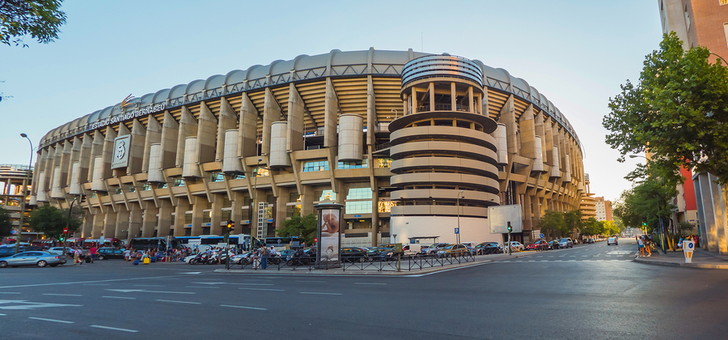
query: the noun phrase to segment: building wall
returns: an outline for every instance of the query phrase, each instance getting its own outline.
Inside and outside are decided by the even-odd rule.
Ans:
[[[30,210],[28,204],[28,196],[23,194],[23,187],[24,183],[29,184],[28,180],[32,175],[32,170],[29,170],[27,165],[0,165],[0,207],[4,208],[10,213],[10,217],[13,228],[17,230],[20,223],[20,214],[24,213],[23,229],[21,227],[21,237],[24,241],[35,236],[29,232],[28,223]],[[23,200],[26,204],[26,208],[23,213]],[[29,185],[28,191],[32,189]]]
[[[49,132],[40,143],[34,198],[38,203],[67,207],[73,195],[85,194],[85,221],[79,236],[128,238],[142,236],[220,234],[227,220],[235,221],[235,233],[258,233],[258,220],[264,221],[260,236],[272,235],[288,216],[313,213],[313,205],[328,195],[343,205],[348,243],[361,244],[357,237],[367,239],[370,245],[390,238],[391,213],[401,198],[394,196],[389,124],[404,114],[406,103],[401,96],[401,69],[406,62],[424,54],[411,51],[367,51],[343,52],[335,50],[326,55],[306,56],[197,81],[133,99],[126,106],[116,105],[79,118]],[[523,204],[524,228],[530,231],[545,210],[563,211],[577,209],[584,185],[581,146],[567,119],[549,101],[526,82],[476,61],[483,71],[483,96],[474,108],[477,113],[507,125],[504,137],[509,139],[508,160],[495,171],[496,198],[503,204]],[[451,223],[440,225],[442,235],[449,235],[458,210],[451,202],[436,202],[429,217],[443,213]],[[542,153],[536,157],[531,148],[522,147],[534,141],[523,137],[524,126],[531,126],[541,138]],[[124,155],[115,139],[129,135],[127,165],[111,169],[114,159]],[[538,157],[544,162],[542,171],[532,171]]]

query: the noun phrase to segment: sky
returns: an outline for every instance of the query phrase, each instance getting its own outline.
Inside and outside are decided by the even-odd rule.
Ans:
[[[608,113],[608,100],[620,92],[620,84],[638,79],[645,55],[658,48],[661,32],[657,1],[612,0],[608,1],[558,0],[400,1],[233,1],[144,0],[102,1],[66,0],[61,7],[68,17],[58,39],[50,44],[36,44],[27,37],[28,48],[0,45],[0,92],[5,98],[0,104],[0,164],[29,164],[30,144],[19,135],[25,132],[35,145],[50,130],[89,113],[118,103],[129,94],[139,97],[145,94],[259,64],[266,65],[278,59],[289,60],[301,54],[316,55],[334,50],[408,50],[451,54],[479,60],[492,67],[505,69],[512,75],[523,79],[542,93],[567,117],[582,142],[586,172],[590,174],[591,192],[614,201],[632,184],[623,178],[638,161],[617,162],[619,154],[606,145],[602,117]]]

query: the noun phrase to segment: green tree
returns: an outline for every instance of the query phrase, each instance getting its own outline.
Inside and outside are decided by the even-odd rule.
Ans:
[[[566,224],[563,213],[549,210],[545,212],[544,216],[539,220],[539,227],[542,233],[549,236],[550,238],[554,238],[562,236],[567,234],[567,229]]]
[[[584,225],[582,221],[582,216],[581,211],[577,210],[567,212],[563,213],[564,215],[564,219],[566,226],[566,231],[564,234],[565,236],[574,232],[582,233],[582,230]]]
[[[593,217],[591,217],[582,223],[583,226],[581,232],[582,235],[600,235],[604,233],[603,223],[597,220]]]
[[[72,213],[69,220],[68,210],[62,210],[55,207],[46,205],[36,208],[31,212],[30,225],[33,230],[37,232],[42,232],[48,237],[57,239],[61,236],[64,228],[68,227],[70,232],[75,231],[81,224],[80,220],[76,217],[77,213]]]
[[[603,231],[602,233],[607,236],[612,235],[616,235],[621,233],[621,229],[618,223],[614,221],[603,221],[602,224]]]
[[[624,160],[625,155],[647,151],[652,155],[649,166],[654,167],[653,173],[662,172],[666,181],[676,183],[682,180],[678,170],[687,164],[696,167],[699,172],[709,172],[717,176],[722,183],[728,182],[728,135],[728,68],[719,62],[713,63],[709,62],[710,51],[701,47],[694,47],[687,51],[682,50],[682,43],[674,32],[664,36],[659,49],[646,56],[638,84],[629,81],[621,87],[621,93],[609,101],[610,113],[603,118],[603,126],[611,132],[606,137],[606,143],[621,153],[620,161]]]
[[[57,39],[60,28],[66,21],[66,16],[64,12],[60,10],[62,0],[0,0],[0,43],[10,46],[11,45],[27,47],[28,45],[24,43],[22,37],[29,35],[40,43],[48,43]]]
[[[306,244],[310,245],[314,243],[314,239],[316,236],[317,220],[315,214],[310,214],[302,217],[298,215],[286,219],[283,223],[283,227],[277,231],[278,236],[284,237],[299,236]]]
[[[9,236],[12,229],[12,222],[10,216],[10,214],[6,208],[0,207],[0,238],[7,236]]]

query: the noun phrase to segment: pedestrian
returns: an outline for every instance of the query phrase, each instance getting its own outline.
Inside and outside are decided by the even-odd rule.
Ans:
[[[260,254],[259,250],[255,250],[254,252],[253,250],[252,257],[253,269],[257,269],[259,268],[261,259],[260,258]]]
[[[652,254],[652,248],[653,244],[652,240],[648,237],[645,237],[644,248],[646,253],[646,257],[650,257]]]
[[[637,240],[638,243],[639,257],[644,257],[645,255],[645,248],[644,237],[640,236]]]
[[[267,267],[267,262],[269,254],[267,247],[262,247],[261,258],[261,267],[262,269],[266,269]]]
[[[78,264],[80,265],[82,261],[81,262],[80,255],[80,251],[76,248],[73,249],[74,264]]]

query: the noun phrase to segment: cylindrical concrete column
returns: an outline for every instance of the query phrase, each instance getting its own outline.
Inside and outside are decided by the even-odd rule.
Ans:
[[[147,171],[148,175],[147,182],[164,182],[164,176],[162,170],[162,153],[163,151],[161,143],[155,143],[150,146],[149,166]]]
[[[196,137],[187,137],[185,140],[184,156],[183,161],[182,177],[201,177],[200,171],[198,165],[198,145]]]
[[[361,116],[354,114],[345,114],[340,116],[339,121],[339,140],[338,157],[339,161],[355,161],[362,160],[363,152],[363,148],[362,144],[363,140],[363,119]]]
[[[81,163],[77,161],[72,163],[71,174],[69,190],[69,194],[74,195],[79,195],[82,193],[81,186]]]
[[[270,152],[270,162],[269,166],[273,168],[291,167],[290,159],[288,156],[286,139],[287,137],[287,122],[283,121],[272,122],[271,129]]]
[[[535,157],[533,166],[532,171],[536,171],[540,172],[544,171],[543,154],[541,137],[536,135],[534,145],[535,153]]]
[[[508,163],[508,156],[507,133],[506,124],[499,123],[494,133],[494,137],[496,138],[497,150],[497,156],[498,154],[497,160],[499,165],[504,165]]]
[[[553,147],[553,153],[554,163],[552,166],[551,170],[550,177],[561,177],[561,174],[559,160],[559,148],[556,146]]]
[[[240,160],[238,157],[238,136],[239,134],[237,129],[230,129],[225,131],[223,153],[223,158],[222,171],[228,173],[242,173],[243,171]]]
[[[56,166],[53,173],[51,193],[51,198],[63,198],[65,197],[61,184],[61,170],[60,166]]]
[[[104,180],[104,162],[103,157],[95,157],[94,160],[92,183],[91,189],[95,191],[106,191]]]

